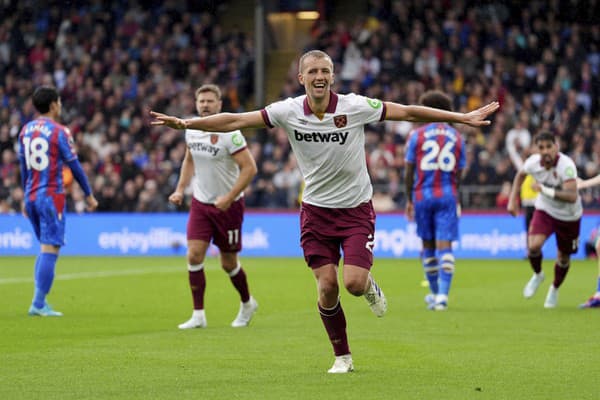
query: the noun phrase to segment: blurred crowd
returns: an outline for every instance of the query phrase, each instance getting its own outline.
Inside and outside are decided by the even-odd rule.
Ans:
[[[16,212],[22,199],[15,145],[20,126],[35,116],[29,97],[35,85],[52,84],[60,88],[63,104],[63,122],[72,130],[81,159],[103,211],[131,211],[150,212],[175,210],[166,201],[175,186],[186,146],[180,132],[148,125],[149,108],[180,116],[195,115],[193,92],[201,83],[218,83],[224,91],[224,111],[241,112],[252,96],[253,39],[226,23],[226,12],[220,8],[169,1],[145,2],[143,8],[135,3],[74,2],[69,6],[35,7],[35,2],[21,1],[4,6],[0,29],[0,142],[1,165],[0,212]],[[600,1],[567,1],[493,2],[432,0],[398,1],[370,0],[367,15],[348,22],[316,21],[308,48],[321,48],[333,57],[337,80],[334,89],[341,93],[354,92],[388,101],[414,105],[425,90],[440,89],[452,96],[456,111],[469,111],[496,99],[502,104],[489,127],[477,129],[459,126],[467,141],[467,164],[463,186],[463,206],[473,208],[505,208],[509,185],[520,162],[532,151],[532,137],[541,130],[550,130],[560,138],[561,149],[575,160],[581,177],[591,177],[600,172],[600,25],[593,19],[600,14]],[[246,206],[261,208],[296,208],[303,183],[285,133],[281,129],[260,130],[247,140],[260,172],[246,192]],[[407,122],[389,122],[366,127],[367,160],[375,190],[374,204],[381,211],[403,208],[404,142],[414,125]],[[297,60],[293,60],[281,91],[282,98],[304,93],[297,81]],[[76,184],[69,186],[69,209],[76,212],[83,209],[82,193]],[[589,190],[583,193],[585,206],[600,208],[599,193]]]

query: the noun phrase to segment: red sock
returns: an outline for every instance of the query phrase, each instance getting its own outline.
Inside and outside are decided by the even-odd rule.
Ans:
[[[536,274],[540,273],[542,269],[542,253],[538,253],[540,254],[534,256],[530,255],[528,255],[529,261],[531,266],[533,270]]]
[[[194,307],[195,310],[199,310],[204,309],[204,296],[206,285],[206,281],[204,269],[200,269],[199,271],[188,271],[189,281],[190,287],[191,289]]]
[[[554,268],[554,280],[553,284],[555,288],[559,288],[560,286],[563,282],[569,270],[570,265],[568,263],[566,267],[564,266],[561,267],[558,263],[555,263]]]
[[[319,312],[323,323],[332,344],[335,356],[345,355],[350,353],[346,331],[346,319],[343,310],[339,301],[333,309],[327,309],[323,308],[318,304]]]
[[[240,267],[238,271],[234,276],[230,276],[231,281],[234,286],[240,295],[241,301],[245,303],[249,300],[250,296],[246,275],[243,269]]]

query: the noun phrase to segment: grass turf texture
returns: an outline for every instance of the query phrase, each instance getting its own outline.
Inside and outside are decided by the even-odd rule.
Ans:
[[[176,326],[190,316],[192,307],[184,258],[60,258],[50,303],[66,315],[57,319],[26,316],[32,295],[32,258],[0,257],[0,399],[330,399],[597,399],[599,343],[595,335],[600,325],[600,311],[576,309],[595,289],[596,261],[575,261],[561,290],[558,309],[543,310],[544,298],[553,273],[550,259],[543,264],[547,278],[533,299],[523,300],[521,292],[531,273],[525,260],[459,260],[448,312],[426,311],[420,261],[377,259],[373,273],[388,297],[388,314],[380,320],[373,315],[363,299],[341,292],[356,373],[333,376],[325,372],[333,362],[331,347],[316,310],[316,290],[312,275],[301,259],[243,259],[252,292],[261,305],[249,329],[229,327],[239,308],[239,299],[227,276],[219,269],[217,259],[207,259],[207,292],[205,300],[208,328],[180,331]]]

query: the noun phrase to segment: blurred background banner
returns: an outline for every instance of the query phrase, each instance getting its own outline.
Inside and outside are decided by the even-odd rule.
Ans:
[[[67,243],[61,250],[62,255],[150,256],[184,255],[186,250],[186,233],[187,214],[177,213],[148,214],[134,213],[109,213],[105,214],[68,214]],[[460,240],[455,243],[455,254],[461,258],[499,258],[514,259],[524,258],[526,254],[525,233],[522,219],[498,214],[470,214],[462,216],[460,223]],[[302,253],[299,243],[298,213],[250,212],[245,216],[242,256],[301,257]],[[377,217],[377,225],[375,241],[375,256],[390,258],[418,258],[421,247],[414,223],[408,223],[402,214],[382,214]],[[40,249],[29,223],[22,215],[0,215],[0,255],[36,255]],[[589,235],[598,224],[598,216],[589,216],[582,219],[580,251],[575,258],[585,257],[584,245]],[[552,237],[544,248],[544,259],[549,260],[556,258],[556,247]],[[216,255],[217,249],[212,247],[209,254]]]

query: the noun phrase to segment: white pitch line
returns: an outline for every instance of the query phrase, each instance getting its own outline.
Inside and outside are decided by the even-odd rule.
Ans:
[[[99,278],[121,276],[127,276],[144,275],[158,273],[181,273],[185,272],[185,267],[184,269],[173,267],[164,267],[159,269],[153,269],[149,268],[141,269],[116,270],[108,271],[97,271],[76,273],[64,274],[57,274],[54,280],[71,280],[95,278]],[[19,278],[0,278],[0,285],[4,284],[27,283],[33,282],[33,277],[21,277]]]

